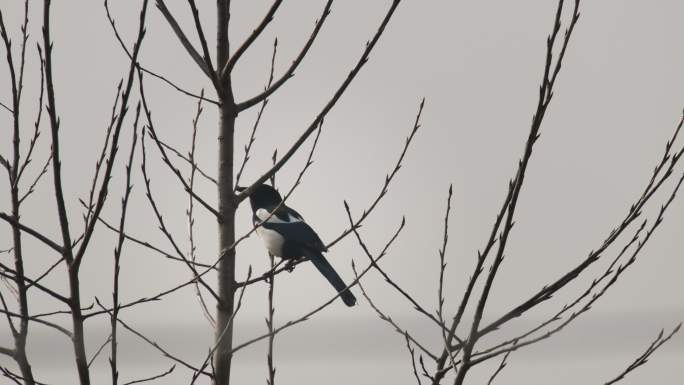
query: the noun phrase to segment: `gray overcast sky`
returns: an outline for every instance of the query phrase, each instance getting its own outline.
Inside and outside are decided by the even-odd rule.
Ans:
[[[383,263],[389,273],[428,307],[435,305],[442,220],[448,186],[453,182],[454,194],[448,260],[447,308],[452,311],[472,270],[477,250],[482,247],[522,150],[533,113],[555,2],[544,0],[506,1],[404,1],[358,78],[327,119],[311,169],[290,201],[327,241],[339,235],[347,222],[342,202],[346,199],[357,216],[370,203],[393,165],[410,130],[421,98],[426,97],[422,126],[389,193],[361,231],[373,251],[382,246],[405,214],[408,226]],[[682,48],[684,3],[677,1],[585,1],[527,177],[518,209],[517,223],[485,317],[495,317],[580,261],[601,242],[641,192],[684,108],[684,52]],[[669,329],[684,319],[682,299],[684,204],[680,196],[636,264],[594,309],[557,338],[514,354],[498,383],[559,384],[602,383],[627,365],[663,327]],[[108,26],[101,2],[54,2],[55,77],[64,148],[65,182],[74,225],[82,223],[78,197],[85,197],[118,80],[125,75],[127,63]],[[308,323],[284,332],[276,340],[277,379],[281,384],[414,383],[403,338],[387,327],[364,301],[353,310],[337,303]],[[265,170],[276,147],[282,154],[309,123],[349,71],[377,27],[389,1],[338,1],[315,46],[292,80],[269,102],[244,179],[250,182]],[[236,68],[234,82],[237,100],[243,100],[260,91],[267,80],[273,37],[279,37],[276,76],[285,70],[306,39],[325,2],[300,0],[284,4],[273,23]],[[208,350],[212,333],[191,290],[125,314],[122,318],[195,363]],[[194,91],[212,88],[190,60],[155,7],[151,5],[141,63]],[[127,244],[122,267],[124,301],[153,294],[189,277],[186,268]],[[187,152],[196,103],[148,76],[145,83],[155,123],[162,138]],[[305,313],[331,296],[331,291],[310,265],[302,265],[277,279],[277,324]],[[151,146],[152,185],[169,225],[187,250],[186,198]],[[40,374],[62,385],[74,381],[68,341],[35,327],[31,351]],[[95,296],[110,301],[113,236],[102,228],[83,268],[86,304]],[[371,273],[366,285],[380,306],[404,326],[437,347],[440,336],[377,276]],[[678,336],[624,384],[676,383],[684,356],[684,337]],[[122,376],[149,375],[168,367],[155,351],[127,335],[122,342]],[[248,288],[236,328],[237,342],[264,332],[266,285]],[[170,251],[146,202],[138,166],[129,231]],[[58,235],[50,178],[26,205],[23,219],[50,234]],[[233,1],[231,32],[234,50],[270,6],[269,1]],[[199,130],[197,158],[204,169],[215,174],[216,108],[206,104]],[[266,376],[264,344],[248,349],[237,359],[235,377],[240,382],[260,383]],[[207,262],[216,254],[216,230],[211,218],[196,205],[198,254]],[[349,261],[365,262],[365,257],[351,236],[327,255],[346,280],[353,276]],[[254,236],[242,244],[238,253],[238,269],[262,271],[268,262],[260,241]],[[110,5],[128,43],[135,36],[139,0],[119,0]],[[585,287],[586,279],[551,304],[512,325],[517,330],[533,325]],[[55,259],[38,245],[30,245],[29,274],[38,274]],[[280,188],[290,187],[305,159],[309,145],[277,176]],[[25,103],[36,104],[38,65],[31,48]],[[18,43],[19,16],[24,2],[12,0],[1,5]],[[116,219],[123,168],[120,164],[105,217]],[[105,323],[94,322],[88,331],[89,351],[93,352],[108,333]],[[238,151],[247,139],[256,110],[241,114],[238,124]],[[214,1],[197,1],[209,36],[214,37]],[[0,152],[9,152],[9,115],[0,109]],[[184,26],[193,24],[185,1],[167,2]],[[39,39],[40,8],[32,1],[31,36]],[[4,66],[0,76],[0,102],[9,103],[8,76]],[[244,206],[238,214],[239,234],[249,230],[251,212]],[[106,359],[100,358],[93,373],[97,384],[108,379]],[[44,125],[36,164],[45,160],[49,135]],[[35,311],[54,310],[57,305],[39,296],[33,299]],[[493,368],[474,370],[470,384],[486,381]],[[201,182],[198,192],[215,203],[214,186]],[[9,245],[9,226],[0,229],[0,250]],[[64,271],[57,271],[50,284],[64,288]],[[7,345],[9,331],[1,326],[0,344]],[[36,112],[33,105],[25,110],[29,122]],[[2,199],[0,210],[9,210],[9,199]],[[648,212],[653,217],[662,194]],[[5,177],[0,191],[8,191]]]

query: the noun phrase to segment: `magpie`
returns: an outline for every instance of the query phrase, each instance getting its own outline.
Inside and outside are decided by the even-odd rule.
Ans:
[[[349,306],[355,305],[356,299],[347,286],[323,255],[327,249],[317,234],[304,220],[298,212],[284,204],[281,205],[282,197],[275,188],[265,183],[257,186],[249,196],[251,206],[253,213],[253,222],[255,226],[259,225],[256,230],[270,253],[275,256],[288,260],[295,260],[302,257],[307,257],[319,271],[337,291],[345,304]],[[238,187],[236,191],[245,191],[244,187]]]

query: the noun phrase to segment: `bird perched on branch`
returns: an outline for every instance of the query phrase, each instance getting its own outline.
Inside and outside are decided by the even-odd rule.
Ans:
[[[260,225],[256,230],[264,242],[265,246],[272,255],[288,260],[294,260],[306,256],[337,291],[344,302],[348,306],[352,306],[356,303],[356,299],[347,286],[323,255],[327,249],[314,230],[308,225],[297,211],[281,203],[282,198],[276,189],[266,184],[260,184],[249,196],[251,206],[253,213],[253,221],[255,226]],[[238,186],[237,191],[243,191],[246,189]]]

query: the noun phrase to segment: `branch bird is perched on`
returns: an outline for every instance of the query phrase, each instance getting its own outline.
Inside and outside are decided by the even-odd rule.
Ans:
[[[282,198],[276,189],[269,185],[260,184],[249,197],[252,210],[254,226],[261,225],[256,229],[266,247],[271,254],[280,258],[293,260],[302,257],[307,257],[338,292],[347,306],[352,306],[356,303],[356,299],[347,286],[323,255],[327,249],[314,230],[307,224],[299,213],[284,204],[281,205]],[[244,188],[238,187],[237,191],[244,191]]]

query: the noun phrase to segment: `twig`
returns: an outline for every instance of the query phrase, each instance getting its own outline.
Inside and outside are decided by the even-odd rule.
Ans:
[[[160,143],[157,138],[158,138],[152,120],[152,114],[148,106],[144,91],[143,83],[143,76],[141,71],[138,71],[140,93],[144,111],[147,119],[147,129],[149,130],[151,138],[154,140],[162,156],[162,160],[177,177],[177,178],[182,184],[186,192],[193,197],[217,218],[217,220],[222,221],[223,219],[217,209],[216,209],[209,204],[202,198],[195,193],[189,185],[178,168],[173,165],[166,152],[164,147]]]
[[[419,313],[423,314],[436,324],[439,328],[445,329],[444,322],[440,323],[440,321],[427,311],[409,294],[389,277],[389,275],[377,264],[372,263],[373,261],[373,257],[358,231],[354,226],[354,223],[349,206],[345,200],[344,204],[348,219],[350,223],[359,245],[362,249],[375,269],[382,275],[386,282],[410,302]]]
[[[118,233],[118,237],[117,244],[114,250],[113,282],[112,303],[113,308],[110,320],[111,332],[111,350],[109,362],[111,367],[112,385],[118,384],[118,359],[117,355],[118,351],[117,321],[119,309],[119,284],[120,262],[123,246],[125,239],[124,234],[129,198],[133,187],[131,181],[131,174],[137,142],[138,134],[138,125],[139,121],[141,104],[138,102],[136,108],[135,119],[133,125],[131,145],[128,160],[125,171],[126,177],[126,181],[124,194],[121,205],[121,212]]]
[[[269,10],[257,27],[252,32],[248,38],[241,45],[229,59],[225,65],[221,70],[221,78],[225,79],[229,74],[239,59],[259,36],[267,26],[273,19],[273,17],[283,0],[274,0],[274,1]]]
[[[331,7],[334,0],[328,0],[318,20],[316,20],[314,28],[311,34],[299,53],[285,72],[276,82],[261,93],[236,105],[237,112],[243,111],[257,104],[266,99],[290,79],[294,76],[294,72],[307,54],[317,37],[330,12]],[[242,52],[238,50],[236,54],[242,54],[256,38],[270,21],[269,13],[260,25],[240,48]],[[232,68],[239,58],[234,56],[226,64],[221,72],[222,79],[225,79],[230,73]],[[280,0],[276,0],[270,11],[274,12],[280,4]]]
[[[451,338],[455,338],[462,346],[463,342],[457,335],[456,333],[446,328],[446,324],[443,311],[445,299],[443,294],[444,282],[444,276],[446,268],[445,255],[448,242],[448,232],[449,216],[451,208],[451,201],[453,194],[453,186],[450,184],[448,192],[447,205],[445,211],[443,237],[442,248],[438,251],[440,264],[439,282],[438,289],[438,301],[437,314],[444,344],[444,348],[448,351],[449,360],[453,368],[456,368],[456,358],[453,350],[449,348]]]
[[[316,129],[327,114],[333,107],[344,93],[361,69],[367,61],[371,51],[378,41],[385,29],[401,0],[393,0],[392,4],[386,14],[377,31],[370,42],[366,43],[366,48],[355,66],[334,94],[305,131],[273,167],[256,180],[254,183],[236,197],[236,202],[240,202],[250,195],[256,187],[267,180],[287,162]],[[242,110],[263,100],[282,84],[277,81],[273,85],[268,91],[259,96],[237,105],[238,111]],[[324,13],[327,17],[327,12],[332,0],[330,0],[326,6]],[[284,82],[285,77],[279,80]]]
[[[197,104],[197,111],[192,123],[193,126],[191,138],[191,148],[189,154],[190,163],[192,166],[189,181],[190,189],[194,191],[194,184],[196,172],[195,164],[195,158],[196,140],[198,128],[198,122],[203,109],[202,108],[201,100],[199,100]],[[196,248],[194,238],[194,199],[192,195],[189,195],[189,207],[187,211],[189,240],[189,253],[190,259],[195,265],[196,261]],[[199,285],[199,281],[196,281],[195,286],[195,291],[201,308],[205,317],[214,328],[215,325],[215,321],[209,311],[201,292]]]
[[[395,331],[409,339],[412,343],[422,350],[425,354],[436,361],[437,357],[412,336],[408,332],[407,330],[400,327],[392,318],[381,311],[372,300],[366,291],[362,283],[359,281],[358,285],[363,295],[366,299],[371,307],[378,315],[380,319],[388,323],[393,326]],[[352,265],[352,269],[357,279],[360,278],[357,272],[355,265]],[[373,265],[371,264],[369,267]]]
[[[0,370],[6,378],[8,378],[18,385],[22,385],[20,381],[19,382],[20,377],[18,376],[13,375],[9,370],[1,366],[0,365]]]
[[[0,212],[0,219],[4,220],[11,225],[18,228],[22,231],[32,236],[59,253],[62,254],[64,249],[54,241],[53,241],[34,229],[17,221],[11,216],[3,212]]]
[[[11,84],[12,104],[12,155],[11,165],[7,160],[3,162],[8,171],[12,213],[12,218],[18,223],[20,216],[19,173],[21,159],[20,148],[21,135],[20,130],[20,108],[25,60],[25,51],[28,34],[27,30],[28,20],[28,1],[24,1],[24,21],[21,28],[22,32],[21,54],[19,74],[17,78],[10,39],[4,21],[2,12],[0,9],[0,35],[5,46],[7,66],[8,66]],[[26,347],[29,324],[28,318],[29,312],[27,290],[25,286],[23,243],[21,237],[21,232],[17,226],[12,226],[12,234],[15,266],[14,279],[18,296],[19,311],[21,315],[18,330],[12,327],[12,334],[14,342],[14,348],[10,350],[3,348],[3,353],[12,352],[11,356],[19,367],[26,383],[30,385],[34,384],[33,372],[26,353]]]
[[[66,336],[71,339],[73,337],[73,333],[61,326],[57,324],[42,319],[35,316],[29,316],[28,318],[24,318],[21,314],[16,313],[2,309],[0,309],[0,313],[13,317],[13,318],[26,319],[29,321],[37,323],[54,329],[58,331]]]
[[[197,371],[198,369],[179,358],[171,354],[154,341],[150,339],[130,326],[118,317],[117,321],[126,329],[162,353],[166,357],[180,364],[193,371]],[[108,313],[111,317],[111,310],[104,307],[96,296],[96,301],[98,305],[103,310],[101,311]],[[205,375],[210,376],[210,373],[204,372],[200,372]]]
[[[145,19],[148,1],[144,0],[143,7],[141,12],[139,30],[136,43],[134,45],[132,58],[130,63],[125,87],[121,97],[119,111],[112,135],[112,139],[103,177],[95,207],[93,211],[93,217],[97,218],[104,206],[107,197],[109,184],[114,164],[118,150],[119,137],[128,108],[128,101],[131,93],[137,65],[137,60],[145,33]],[[97,221],[91,220],[88,224],[74,261],[77,266],[81,263],[96,225]],[[65,245],[70,243],[65,241]],[[58,161],[55,157],[54,162]]]
[[[159,224],[159,228],[172,246],[178,256],[183,259],[183,260],[192,273],[195,280],[200,282],[215,299],[220,302],[219,296],[212,287],[205,282],[198,273],[195,267],[180,249],[175,240],[166,226],[161,213],[152,194],[151,187],[151,181],[147,173],[146,160],[145,130],[143,130],[141,147],[142,151],[142,157],[141,168],[143,175],[147,199],[154,212]]]
[[[153,245],[146,241],[143,241],[136,237],[129,235],[131,234],[124,233],[124,238],[127,240],[137,244],[141,246],[154,251],[160,254],[169,259],[181,262],[187,262],[182,259],[184,258],[177,257],[163,250],[158,247]],[[97,218],[103,225],[112,231],[118,234],[119,233],[117,228],[113,226],[101,216]],[[196,262],[188,261],[196,266],[205,268],[216,269],[212,265]],[[87,205],[81,200],[81,204],[87,209]]]
[[[217,89],[220,89],[219,80],[213,66],[211,58],[206,40],[200,20],[199,16],[199,12],[194,0],[188,0],[188,3],[191,9],[193,15],[193,19],[195,24],[195,28],[199,38],[203,54],[204,63],[209,71],[211,79]],[[163,0],[158,0],[159,4]]]
[[[146,68],[141,65],[139,65],[140,70],[152,76],[157,78],[166,83],[178,91],[188,96],[202,100],[206,101],[215,105],[221,105],[218,101],[204,97],[203,95],[198,95],[184,89],[172,82],[164,76],[154,72]],[[104,5],[106,12],[107,18],[114,32],[116,38],[123,50],[130,59],[131,57],[130,52],[123,41],[116,27],[115,21],[112,16],[109,9],[108,4],[108,0],[104,0]]]
[[[275,284],[275,277],[273,277],[269,280],[268,297],[268,316],[266,319],[267,329],[270,334],[268,340],[267,362],[268,372],[267,385],[275,385],[275,374],[276,370],[273,361],[273,348],[275,335],[273,334],[274,326],[274,315],[275,309],[274,307],[273,296]],[[276,263],[273,255],[269,253],[269,257],[271,269],[272,271]]]
[[[576,297],[572,302],[565,305],[555,314],[535,327],[521,335],[501,342],[491,347],[473,354],[473,356],[482,355],[498,349],[507,345],[516,344],[520,341],[526,338],[554,322],[561,320],[563,315],[570,310],[574,309],[581,301],[588,297],[599,284],[613,273],[613,269],[616,263],[621,260],[623,256],[633,245],[639,241],[642,232],[647,224],[647,220],[644,220],[641,225],[637,230],[632,238],[623,248],[614,259],[601,276],[593,280],[585,291]]]
[[[649,346],[642,355],[638,357],[624,370],[615,378],[605,383],[604,385],[610,385],[615,383],[621,380],[628,374],[637,368],[648,362],[648,358],[657,350],[664,344],[670,340],[680,329],[683,323],[679,323],[667,336],[664,336],[664,330],[661,330],[656,338]]]
[[[268,103],[268,99],[264,99],[258,112],[257,117],[251,131],[250,137],[247,145],[245,145],[243,159],[236,175],[235,182],[235,187],[239,186],[239,183],[246,164],[250,158],[249,156],[252,146],[255,141],[255,135],[265,108]],[[274,41],[270,73],[266,88],[270,87],[272,83],[273,79],[275,60],[277,49],[277,37]],[[272,185],[276,185],[272,181]]]
[[[110,334],[101,345],[88,362],[88,367],[91,367],[92,364],[99,355],[103,350],[107,344],[109,344],[112,340],[112,335]]]
[[[416,379],[418,385],[422,385],[422,383],[418,374],[415,359],[415,350],[411,347],[408,332],[405,332],[405,335],[406,345],[411,357],[412,369],[413,367],[413,373]]]
[[[194,385],[195,382],[199,376],[199,375],[209,364],[212,360],[214,353],[219,346],[219,344],[225,333],[230,329],[236,315],[241,307],[243,296],[247,286],[243,286],[240,292],[236,306],[225,326],[221,331],[220,336],[216,338],[216,342],[209,352],[199,369],[194,372],[190,385]],[[248,269],[247,277],[250,278],[252,272],[251,264]]]
[[[211,79],[213,78],[212,72],[206,63],[188,39],[176,20],[175,19],[166,6],[163,0],[157,0],[155,4],[167,21],[179,40],[190,56],[204,73]]]
[[[167,371],[166,371],[160,374],[146,378],[130,381],[124,384],[125,385],[130,385],[138,383],[146,382],[155,380],[166,376],[173,372],[176,366],[174,363]]]
[[[176,149],[163,141],[159,139],[160,144],[165,148],[172,152],[179,158],[186,162],[206,179],[216,185],[217,184],[217,180],[206,172],[201,169],[198,164],[194,163],[187,157],[181,153]]]
[[[40,134],[39,128],[42,115],[44,108],[43,104],[45,87],[45,82],[44,69],[42,65],[40,67],[40,73],[41,77],[40,84],[40,92],[38,100],[38,111],[36,119],[34,123],[34,132],[32,137],[29,143],[29,148],[23,162],[22,166],[20,167],[17,179],[21,179],[24,171],[28,165],[31,161],[31,156],[32,154]],[[37,49],[40,63],[43,63],[43,59],[42,50],[38,44]]]
[[[48,172],[48,168],[51,162],[52,158],[52,156],[48,156],[48,157],[40,172],[36,177],[22,197],[19,200],[19,204],[23,203],[25,199],[29,197],[35,190],[35,188],[42,177]]]
[[[487,385],[492,385],[495,379],[507,365],[507,360],[510,354],[511,354],[511,350],[509,352],[505,354],[499,365],[488,381]]]
[[[2,102],[0,102],[0,107],[2,107],[10,113],[12,114],[15,112],[5,104]]]
[[[123,79],[118,83],[114,102],[112,106],[110,120],[105,132],[105,138],[98,157],[95,164],[95,171],[92,180],[88,198],[88,213],[87,211],[84,221],[86,229],[87,228],[94,210],[94,201],[96,192],[97,184],[102,167],[105,161],[106,151],[109,146],[109,142],[111,138],[111,134],[118,117],[116,110],[122,94],[121,91],[123,84]]]

